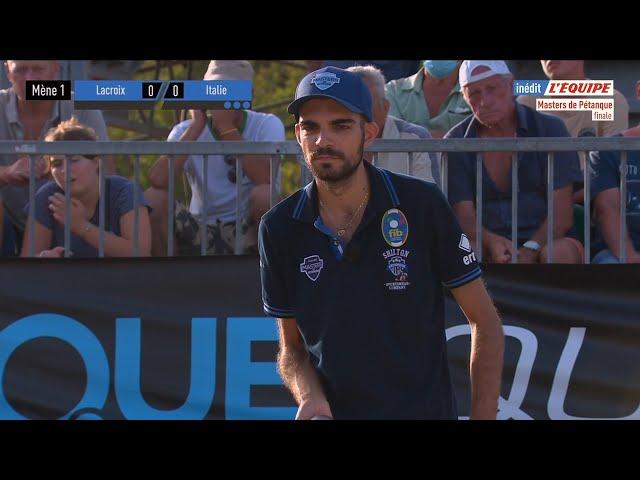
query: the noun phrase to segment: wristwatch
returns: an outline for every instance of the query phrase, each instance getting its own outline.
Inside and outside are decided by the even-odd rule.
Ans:
[[[533,240],[529,240],[523,244],[523,247],[536,252],[540,251],[541,247],[541,245],[537,242]]]

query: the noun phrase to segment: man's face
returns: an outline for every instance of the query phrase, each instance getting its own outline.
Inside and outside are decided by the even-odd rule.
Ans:
[[[378,132],[378,126],[373,122],[366,122],[362,116],[352,112],[334,100],[326,99],[312,99],[303,103],[298,112],[299,116],[298,122],[295,126],[296,137],[303,151],[307,165],[317,179],[333,183],[341,182],[351,177],[363,160],[363,148],[374,140]]]
[[[580,77],[584,76],[584,60],[541,60],[541,64],[546,76],[552,80],[563,80],[580,79]]]
[[[14,90],[20,100],[25,100],[26,80],[56,80],[58,75],[59,65],[57,61],[25,60],[8,60],[5,64],[5,68],[7,77],[11,83]]]
[[[379,92],[371,81],[365,78],[365,83],[368,88],[372,98],[372,110],[374,122],[377,124],[381,135],[385,125],[390,104],[383,94],[382,97]]]
[[[513,92],[513,81],[505,78],[499,75],[494,75],[485,79],[471,83],[462,88],[465,99],[471,108],[478,121],[484,125],[489,126],[495,125],[509,116],[514,107]]]

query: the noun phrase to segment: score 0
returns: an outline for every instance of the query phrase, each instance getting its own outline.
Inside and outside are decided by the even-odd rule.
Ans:
[[[170,82],[168,86],[167,90],[164,96],[165,99],[184,99],[184,82]]]
[[[156,99],[160,91],[162,86],[162,82],[143,82],[141,88],[142,88],[141,97],[144,99]]]

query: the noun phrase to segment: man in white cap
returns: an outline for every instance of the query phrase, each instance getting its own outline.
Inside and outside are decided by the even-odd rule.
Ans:
[[[547,263],[547,199],[547,152],[521,152],[518,156],[518,213],[517,252],[512,251],[511,234],[512,223],[511,212],[511,152],[487,152],[483,154],[482,194],[483,232],[476,232],[476,154],[472,152],[450,152],[449,157],[448,185],[449,199],[465,233],[475,243],[478,235],[482,235],[483,261],[508,263],[516,253],[518,263]],[[473,113],[446,134],[444,138],[570,137],[565,124],[557,117],[539,112],[515,102],[513,94],[513,78],[505,62],[497,60],[465,60],[460,67],[459,80],[463,94]],[[553,263],[581,263],[584,256],[583,246],[575,237],[573,225],[572,195],[574,174],[578,166],[578,155],[574,152],[556,152],[554,161],[553,230]]]
[[[204,198],[203,189],[203,155],[175,156],[175,172],[177,176],[184,171],[192,193],[191,201],[188,209],[179,202],[175,202],[175,232],[179,255],[200,255],[200,217],[206,214],[207,232],[207,254],[234,254],[236,231],[236,201],[241,202],[242,252],[256,252],[257,221],[270,207],[270,158],[265,155],[238,156],[232,155],[209,155],[208,160],[206,204],[203,209]],[[191,118],[175,126],[169,134],[168,141],[196,141],[203,142],[226,141],[285,141],[284,125],[275,115],[238,109],[204,111],[192,109]],[[149,173],[151,188],[144,193],[153,210],[152,215],[153,241],[152,254],[160,257],[167,253],[167,218],[169,174],[167,157],[162,156],[154,165]],[[253,80],[254,71],[249,61],[211,60],[203,80]],[[237,178],[236,165],[237,157],[242,165],[243,178]],[[241,182],[239,199],[236,187],[237,180]]]

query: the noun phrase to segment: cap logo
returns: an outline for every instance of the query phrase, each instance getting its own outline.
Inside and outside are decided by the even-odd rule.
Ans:
[[[491,68],[485,65],[478,65],[472,70],[471,75],[472,76],[478,75],[485,72],[491,71]]]
[[[317,73],[311,80],[310,83],[315,85],[319,89],[323,91],[328,89],[335,84],[340,83],[340,79],[335,73],[327,72]]]

